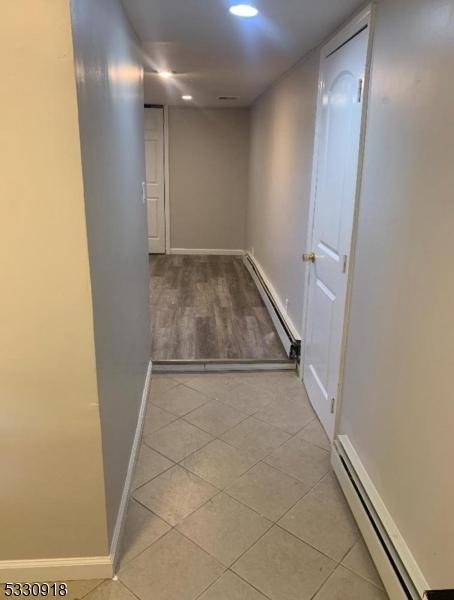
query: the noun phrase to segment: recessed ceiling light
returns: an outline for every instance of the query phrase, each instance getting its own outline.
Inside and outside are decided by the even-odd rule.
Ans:
[[[163,78],[169,78],[173,76],[173,73],[170,71],[158,71],[158,75]]]
[[[194,98],[190,95],[183,95],[182,98],[184,101],[189,101],[193,99]]]
[[[247,4],[239,4],[231,6],[229,10],[231,14],[241,17],[254,17],[258,15],[258,10],[254,6]]]

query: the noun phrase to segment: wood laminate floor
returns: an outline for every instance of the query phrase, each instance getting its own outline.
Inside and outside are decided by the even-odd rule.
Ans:
[[[254,359],[281,360],[287,358],[268,313],[253,281],[239,257],[221,256],[169,255],[150,255],[150,296],[152,331],[152,360],[201,359]]]

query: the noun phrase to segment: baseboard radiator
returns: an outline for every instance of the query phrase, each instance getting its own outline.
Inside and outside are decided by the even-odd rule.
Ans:
[[[301,342],[292,331],[292,327],[290,326],[284,313],[279,307],[278,303],[271,290],[253,259],[248,253],[243,256],[243,261],[256,285],[262,299],[269,313],[278,335],[290,360],[299,360],[301,352]]]
[[[332,465],[367,546],[391,600],[454,600],[454,590],[431,590],[409,549],[362,464],[348,436],[340,435],[335,440],[332,453]]]

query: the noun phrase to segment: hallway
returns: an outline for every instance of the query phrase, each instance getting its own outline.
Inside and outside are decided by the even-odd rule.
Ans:
[[[223,359],[257,359],[283,361],[287,358],[269,315],[252,279],[238,256],[160,255],[150,255],[150,296],[152,339],[152,361],[172,360]]]
[[[89,586],[99,585],[84,597],[88,600],[132,600],[136,598],[143,600],[317,600],[386,600],[386,595],[330,467],[329,444],[309,404],[302,386],[293,374],[280,372],[271,374],[162,375],[153,377],[151,396],[145,423],[140,458],[136,469],[117,581],[87,582]]]

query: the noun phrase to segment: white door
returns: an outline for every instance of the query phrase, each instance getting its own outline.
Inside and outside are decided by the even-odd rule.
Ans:
[[[149,253],[165,253],[165,212],[164,189],[164,117],[162,108],[145,108],[145,151],[146,173],[146,188]]]
[[[313,218],[310,235],[311,243],[308,253],[303,258],[308,262],[309,274],[308,298],[305,316],[304,364],[303,377],[310,400],[328,435],[333,439],[335,420],[335,407],[338,391],[349,263],[356,196],[363,98],[362,91],[367,59],[368,29],[365,29],[335,51],[324,58],[321,63],[317,139],[316,143],[317,153],[314,171]]]

